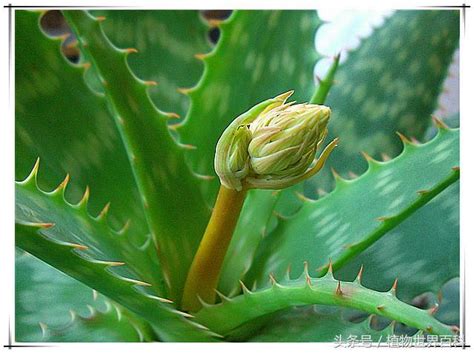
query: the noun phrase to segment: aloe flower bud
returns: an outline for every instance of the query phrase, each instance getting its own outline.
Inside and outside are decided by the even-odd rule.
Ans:
[[[244,184],[249,188],[280,189],[293,185],[313,175],[320,170],[332,150],[336,145],[337,139],[330,143],[322,153],[319,159],[315,159],[316,152],[327,134],[327,126],[331,112],[329,108],[321,105],[285,103],[287,99],[293,92],[291,91],[261,103],[234,120],[224,132],[219,141],[216,149],[215,168],[222,184],[228,188],[240,191]]]

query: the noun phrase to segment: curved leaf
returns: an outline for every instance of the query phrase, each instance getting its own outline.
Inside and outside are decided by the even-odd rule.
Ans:
[[[162,109],[184,115],[189,105],[188,98],[178,92],[178,88],[191,86],[197,82],[202,74],[203,66],[201,62],[195,58],[196,54],[207,52],[211,46],[206,39],[208,30],[198,11],[170,10],[96,10],[90,12],[95,16],[105,16],[106,20],[103,24],[104,32],[111,41],[120,48],[136,48],[139,52],[128,59],[131,70],[140,78],[156,81],[158,85],[150,89],[150,95],[154,102]]]
[[[39,23],[42,13],[20,10],[15,12],[15,75],[16,173],[17,179],[23,179],[29,172],[32,165],[38,156],[42,158],[45,167],[39,178],[40,185],[47,190],[59,184],[67,172],[75,176],[68,189],[68,196],[75,201],[79,199],[87,184],[93,192],[89,205],[91,212],[97,213],[107,202],[111,202],[111,221],[120,226],[130,219],[134,220],[131,225],[139,235],[146,234],[147,228],[138,192],[123,145],[104,98],[91,92],[84,82],[84,68],[70,64],[62,55],[60,49],[63,38],[49,38],[40,30]],[[143,238],[138,238],[137,242],[144,242]]]
[[[394,274],[398,275],[399,285],[399,297],[403,300],[409,301],[416,296],[428,291],[437,293],[445,282],[452,278],[459,276],[460,249],[459,236],[459,182],[455,185],[452,185],[399,226],[385,235],[383,239],[377,242],[345,265],[336,273],[339,278],[344,279],[353,278],[362,263],[367,269],[364,274],[365,283],[370,287],[380,291],[388,287],[394,278]]]
[[[270,288],[259,290],[252,292],[244,288],[244,294],[233,298],[224,298],[222,303],[214,305],[205,305],[196,315],[196,320],[220,334],[225,335],[247,322],[274,312],[297,305],[310,305],[315,304],[343,306],[360,310],[370,313],[380,315],[405,324],[411,327],[434,334],[453,335],[457,330],[442,323],[433,318],[430,310],[424,310],[413,307],[397,299],[395,292],[396,285],[388,292],[377,292],[366,288],[361,285],[359,276],[354,282],[342,282],[334,279],[332,272],[328,272],[326,276],[318,279],[310,278],[306,270],[298,280],[287,279],[281,282],[276,282],[274,278],[270,277],[272,284]]]
[[[127,270],[124,274],[131,276],[139,275],[144,280],[154,285],[154,292],[162,295],[164,285],[156,255],[156,249],[150,238],[143,244],[135,245],[133,241],[136,237],[131,229],[126,226],[121,231],[114,231],[109,227],[107,216],[108,210],[107,206],[95,219],[88,212],[87,207],[89,196],[88,188],[79,203],[75,205],[69,204],[65,198],[65,193],[68,182],[68,176],[56,189],[49,193],[41,191],[37,185],[37,176],[39,168],[38,162],[29,177],[16,185],[16,218],[18,222],[53,223],[57,225],[46,232],[51,238],[68,243],[73,243],[88,248],[83,250],[89,255],[99,260],[116,262],[120,263],[125,261]]]
[[[198,180],[190,171],[184,160],[184,148],[174,141],[167,127],[167,116],[156,108],[149,97],[147,88],[150,84],[136,78],[128,66],[127,55],[134,50],[124,50],[115,48],[105,35],[101,27],[101,18],[94,18],[84,11],[63,11],[64,15],[73,29],[83,50],[91,57],[101,77],[106,97],[113,107],[114,117],[126,147],[142,198],[146,216],[156,243],[164,276],[172,299],[179,301],[186,275],[205,228],[210,212],[206,206],[199,191]]]
[[[274,318],[256,334],[251,337],[248,341],[255,342],[335,342],[344,346],[344,341],[348,341],[351,336],[361,341],[365,337],[370,339],[372,343],[382,342],[386,341],[387,336],[394,334],[394,326],[390,325],[382,330],[376,330],[371,326],[372,316],[370,316],[362,322],[353,323],[344,319],[341,312],[326,312],[318,309],[318,305],[308,307],[297,307],[281,314]]]
[[[119,307],[109,303],[106,311],[98,311],[91,307],[89,315],[83,316],[71,311],[70,321],[66,324],[61,326],[56,326],[42,325],[43,333],[43,339],[50,342],[142,342],[146,340],[150,340],[150,331],[147,331],[136,322],[128,315],[123,313]]]
[[[400,152],[401,145],[394,135],[394,131],[399,131],[408,136],[413,136],[420,140],[430,123],[430,115],[435,109],[440,92],[455,50],[459,41],[459,11],[429,10],[401,10],[392,15],[382,26],[378,28],[354,50],[340,67],[336,75],[336,85],[332,88],[326,104],[331,107],[333,116],[328,138],[340,137],[340,146],[334,152],[328,164],[338,171],[343,177],[347,177],[350,171],[360,175],[367,167],[358,152],[363,151],[373,156],[383,153],[394,156]],[[317,188],[329,189],[334,183],[327,169],[313,179],[306,189],[309,195],[314,196]]]
[[[339,269],[342,265],[365,249],[424,205],[447,187],[459,179],[459,130],[451,130],[441,126],[437,136],[427,143],[417,145],[409,143],[405,140],[405,148],[399,156],[387,162],[379,162],[369,158],[369,170],[358,178],[353,180],[337,179],[336,189],[327,196],[316,201],[307,200],[299,212],[294,216],[280,222],[278,228],[269,236],[265,238],[260,247],[260,254],[247,280],[261,280],[273,272],[279,277],[289,266],[309,261],[311,272],[322,274],[328,269],[327,261],[332,258],[335,269]],[[302,268],[292,268],[292,273],[299,272]]]
[[[122,277],[111,272],[109,268],[115,264],[85,258],[83,255],[79,255],[76,251],[80,251],[81,247],[76,244],[62,242],[49,238],[45,233],[54,226],[50,223],[16,223],[16,237],[17,245],[63,272],[93,288],[117,302],[151,323],[157,328],[162,339],[173,341],[207,341],[212,339],[212,333],[184,317],[184,313],[179,312],[169,305],[166,300],[140,291],[135,288],[140,282]]]
[[[16,255],[16,274],[15,279],[16,285],[15,338],[17,342],[38,342],[42,341],[57,342],[71,341],[76,342],[92,341],[97,342],[135,342],[152,339],[148,324],[135,316],[128,311],[112,303],[88,287],[44,263],[27,253],[18,251]]]
[[[38,342],[45,339],[42,328],[47,325],[62,326],[66,325],[70,319],[70,311],[74,311],[80,315],[84,315],[89,311],[87,307],[105,308],[103,297],[95,298],[92,289],[76,281],[25,252],[16,251],[15,284],[15,301],[16,305],[15,318],[15,324],[16,342]],[[129,336],[125,333],[124,337],[121,330],[117,330],[116,339],[121,340]]]

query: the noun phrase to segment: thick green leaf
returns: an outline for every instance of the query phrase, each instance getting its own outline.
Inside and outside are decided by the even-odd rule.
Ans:
[[[64,15],[73,29],[83,50],[91,57],[104,85],[105,95],[115,111],[114,117],[126,147],[142,198],[147,218],[153,237],[157,244],[159,256],[166,282],[172,299],[179,302],[187,272],[205,228],[210,212],[206,206],[199,190],[198,180],[190,171],[184,160],[184,148],[174,141],[167,127],[167,116],[154,106],[149,96],[146,82],[138,80],[128,67],[127,58],[130,51],[115,48],[102,31],[100,20],[92,17],[87,13],[80,11],[63,11]]]
[[[154,325],[158,332],[161,339],[172,341],[207,341],[212,339],[212,333],[201,326],[187,319],[185,314],[174,309],[166,300],[137,289],[136,285],[144,285],[137,281],[123,277],[116,273],[111,271],[110,267],[118,264],[96,260],[80,253],[84,249],[76,244],[54,239],[50,237],[51,230],[57,226],[50,223],[25,223],[19,220],[16,224],[16,241],[18,246],[65,273],[89,286],[115,301]]]
[[[132,318],[129,314],[125,314],[119,307],[110,303],[105,311],[94,310],[91,306],[89,315],[83,316],[71,312],[70,320],[67,324],[60,326],[54,326],[42,325],[44,340],[52,342],[137,342],[150,341],[151,338],[149,329],[147,326],[148,332],[144,327],[140,325],[140,321],[135,322],[136,318]]]
[[[439,293],[439,298],[440,304],[438,312],[435,315],[436,318],[441,321],[451,325],[455,325],[460,326],[460,282],[458,277],[447,282],[442,288]]]
[[[459,170],[455,167],[459,166],[459,130],[441,127],[435,139],[423,144],[416,145],[406,142],[403,152],[397,157],[387,162],[379,162],[369,158],[369,168],[362,176],[353,180],[345,180],[338,177],[335,190],[328,195],[316,201],[308,200],[297,214],[280,222],[277,229],[261,243],[259,256],[247,279],[251,283],[255,280],[262,282],[272,272],[279,276],[291,265],[293,274],[301,272],[301,264],[305,261],[309,261],[311,273],[322,274],[328,269],[328,261],[332,258],[335,269],[339,269],[342,265],[365,249],[404,220],[450,185],[459,179]]]
[[[226,335],[242,325],[263,316],[297,305],[333,305],[352,308],[379,315],[405,324],[411,327],[434,334],[452,335],[456,330],[436,320],[429,310],[418,309],[399,300],[396,296],[394,288],[388,292],[377,292],[364,287],[360,283],[358,278],[353,282],[342,282],[335,279],[330,271],[324,277],[316,279],[309,277],[306,269],[298,279],[293,280],[288,277],[280,282],[276,282],[274,278],[270,277],[272,285],[268,288],[251,292],[243,287],[243,294],[233,298],[223,298],[221,303],[213,305],[205,305],[195,316],[198,321],[221,335]]]
[[[31,174],[25,181],[16,184],[16,219],[20,222],[28,222],[53,223],[57,225],[44,232],[49,236],[59,241],[77,244],[88,247],[83,251],[97,260],[125,262],[129,271],[124,271],[125,275],[135,277],[140,276],[142,280],[153,285],[155,293],[163,295],[164,283],[156,257],[156,249],[150,238],[144,243],[139,246],[134,244],[133,239],[138,237],[133,235],[133,230],[126,227],[119,231],[112,230],[107,223],[107,207],[94,219],[88,212],[87,205],[90,192],[86,191],[80,203],[74,206],[68,203],[64,197],[68,179],[50,193],[46,193],[38,189],[36,183],[36,177],[39,167],[37,162]]]
[[[221,32],[219,41],[214,50],[203,58],[205,65],[205,72],[198,85],[187,92],[191,99],[191,107],[184,123],[178,130],[183,142],[197,147],[196,151],[189,151],[188,156],[194,171],[204,175],[214,175],[213,163],[215,148],[219,137],[232,120],[255,104],[291,89],[295,90],[294,99],[298,101],[309,101],[314,90],[313,71],[317,56],[314,47],[314,34],[320,22],[315,11],[271,11],[234,11],[230,18],[219,26]],[[213,202],[218,186],[218,179],[209,184],[206,193]]]
[[[330,312],[318,310],[318,306],[311,306],[309,307],[298,307],[280,314],[249,339],[249,341],[256,342],[334,342],[343,346],[349,341],[351,336],[361,341],[365,337],[367,340],[366,344],[370,344],[369,339],[374,343],[386,341],[388,335],[394,335],[393,325],[389,325],[383,330],[379,331],[371,327],[372,316],[359,323],[353,323],[344,319],[340,311]]]
[[[364,276],[365,283],[372,288],[380,290],[390,285],[395,273],[399,280],[399,297],[407,301],[422,293],[427,292],[437,293],[445,282],[451,278],[459,276],[460,249],[459,208],[459,184],[450,187],[438,197],[431,201],[424,207],[394,230],[388,233],[381,242],[376,243],[347,264],[337,274],[340,278],[352,279],[361,264],[367,265],[368,269]],[[426,131],[424,142],[431,139],[437,134],[437,128],[433,126]],[[453,126],[459,127],[459,113],[449,119]]]
[[[16,257],[16,317],[15,321],[16,329],[16,341],[20,342],[59,341],[68,341],[83,342],[87,341],[102,342],[113,341],[124,342],[128,341],[135,342],[151,339],[147,324],[139,319],[128,311],[111,303],[102,296],[96,293],[90,288],[53,268],[29,254],[18,251]]]
[[[74,176],[67,194],[77,201],[87,184],[93,192],[90,202],[90,212],[97,213],[107,202],[111,202],[111,219],[117,225],[122,225],[129,219],[133,220],[131,226],[138,230],[139,236],[145,234],[147,228],[139,195],[122,143],[104,98],[92,93],[83,81],[84,69],[68,62],[61,53],[61,39],[48,38],[40,29],[39,24],[41,13],[20,10],[15,12],[15,63],[16,155],[16,177],[21,180],[27,175],[38,156],[43,159],[44,167],[39,178],[40,185],[45,189],[49,189],[59,184],[67,172]],[[136,241],[144,242],[143,238]]]
[[[421,294],[428,291],[435,293],[439,291],[442,285],[450,279],[459,276],[459,252],[460,248],[459,237],[459,184],[451,186],[399,226],[384,236],[382,240],[377,242],[346,265],[336,273],[338,278],[345,279],[353,278],[362,263],[367,269],[364,273],[364,284],[378,290],[385,290],[393,281],[395,276],[399,279],[399,295],[401,299],[408,301]]]
[[[199,79],[203,70],[203,64],[194,56],[208,51],[210,46],[206,38],[208,30],[201,17],[199,11],[171,10],[99,10],[91,12],[94,15],[106,17],[103,28],[108,38],[116,45],[121,48],[135,47],[139,53],[130,57],[128,62],[132,71],[140,78],[156,81],[158,85],[149,91],[152,99],[161,109],[172,111],[184,116],[189,106],[188,98],[178,92],[179,88],[193,86]]]
[[[336,75],[336,84],[332,89],[326,103],[333,110],[329,137],[339,136],[340,144],[328,164],[336,169],[342,176],[347,177],[350,170],[359,175],[367,167],[359,152],[364,151],[373,156],[382,153],[394,156],[400,152],[401,145],[393,133],[398,130],[408,136],[413,136],[420,140],[429,126],[430,115],[435,109],[440,92],[459,39],[459,11],[429,10],[404,11],[397,12],[392,16],[357,48],[340,67]],[[313,197],[317,188],[332,188],[333,181],[327,169],[307,185],[307,193]]]

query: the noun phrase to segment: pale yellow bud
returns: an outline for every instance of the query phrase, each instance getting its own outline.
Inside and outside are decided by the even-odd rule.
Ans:
[[[323,165],[329,154],[336,145],[337,141],[333,141],[323,152],[319,159],[315,159],[316,151],[324,139],[327,133],[327,126],[331,112],[329,108],[321,105],[284,103],[292,92],[288,92],[273,99],[261,103],[235,120],[225,131],[219,141],[216,152],[215,168],[223,186],[237,190],[241,190],[243,183],[249,188],[279,189],[290,186],[315,174]]]

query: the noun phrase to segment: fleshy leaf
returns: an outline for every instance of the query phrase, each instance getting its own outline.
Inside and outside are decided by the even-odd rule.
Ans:
[[[177,128],[183,142],[197,147],[196,151],[189,151],[188,156],[194,171],[203,175],[215,175],[213,167],[215,148],[219,137],[232,120],[259,102],[292,89],[296,90],[293,99],[300,101],[308,101],[311,97],[314,88],[313,71],[317,56],[314,47],[314,34],[320,22],[315,11],[234,11],[230,18],[219,25],[220,37],[216,46],[210,54],[204,56],[205,72],[198,85],[185,92],[191,97],[191,106],[183,125]],[[219,181],[215,179],[208,186],[206,193],[210,200],[214,200]]]
[[[451,280],[444,284],[444,285],[438,293],[439,306],[439,310],[435,313],[435,317],[439,320],[452,325],[459,325],[460,321],[460,290],[461,286],[460,284],[459,277]]]
[[[394,273],[398,274],[399,284],[399,297],[403,300],[409,301],[416,296],[428,291],[437,293],[443,284],[450,279],[459,276],[460,249],[459,228],[459,183],[451,186],[422,208],[412,217],[384,236],[382,240],[377,242],[359,255],[336,273],[337,277],[343,279],[353,278],[362,263],[367,269],[364,273],[365,284],[377,290],[383,290],[393,282]]]
[[[330,305],[352,308],[379,315],[405,324],[416,329],[439,335],[452,335],[456,333],[456,328],[444,324],[436,320],[429,311],[416,308],[401,301],[396,297],[396,285],[387,292],[377,292],[361,286],[360,276],[353,282],[342,282],[335,279],[329,271],[326,276],[316,279],[309,277],[307,270],[297,279],[293,280],[289,278],[282,281],[276,281],[274,277],[270,276],[271,287],[265,289],[250,291],[244,287],[244,294],[231,298],[223,298],[221,303],[213,305],[205,305],[196,315],[196,319],[216,332],[225,336],[242,325],[263,316],[297,305],[311,305],[315,304]]]
[[[138,323],[134,322],[134,318],[125,313],[117,306],[106,302],[108,305],[105,311],[100,311],[90,307],[90,313],[85,316],[81,316],[73,311],[70,312],[70,320],[67,324],[60,326],[52,326],[44,324],[41,325],[43,332],[43,340],[51,342],[136,342],[151,341],[150,331],[146,331]]]
[[[326,196],[316,201],[307,200],[299,212],[286,220],[280,222],[277,229],[261,243],[259,255],[247,279],[250,284],[256,279],[262,281],[272,272],[279,276],[289,267],[309,261],[311,273],[323,275],[328,267],[328,262],[331,258],[337,270],[349,260],[364,250],[404,220],[450,185],[459,180],[459,130],[440,127],[438,134],[434,139],[424,144],[415,145],[404,139],[404,150],[399,156],[387,162],[380,162],[368,157],[369,169],[357,179],[347,180],[338,177],[335,190]],[[292,273],[298,273],[302,268],[292,267]]]
[[[91,310],[109,317],[111,305],[107,303],[104,297],[96,293],[92,289],[51,267],[27,253],[18,251],[16,255],[16,274],[15,279],[16,297],[15,338],[17,342],[63,341],[64,335],[75,335],[75,341],[80,341],[85,339],[96,341],[106,341],[108,336],[113,341],[140,341],[140,336],[139,332],[143,332],[142,336],[146,337],[146,331],[140,327],[143,323],[137,326],[137,330],[125,319],[120,321],[116,319],[117,313],[113,315],[105,321],[100,316],[99,320],[78,321],[79,325],[90,323],[89,328],[98,328],[97,332],[89,331],[87,336],[80,336],[68,327],[71,322],[71,312],[78,318],[87,316]],[[60,336],[44,336],[46,327],[59,327],[63,329]],[[139,318],[134,318],[135,321],[140,322]]]
[[[149,325],[128,311],[111,302],[90,288],[55,269],[27,253],[18,251],[16,255],[16,331],[16,342],[35,342],[46,341],[53,342],[78,341],[101,342],[137,342],[151,339]]]
[[[341,311],[318,310],[319,306],[312,306],[308,307],[297,307],[279,314],[275,317],[255,335],[248,339],[252,342],[334,342],[336,347],[339,345],[343,347],[350,345],[350,336],[354,337],[361,342],[364,337],[371,339],[372,344],[386,341],[388,336],[394,334],[393,325],[388,326],[382,330],[376,330],[371,326],[372,316],[370,316],[362,322],[354,323],[343,318]]]
[[[119,227],[129,219],[133,220],[131,227],[137,229],[139,236],[147,233],[147,227],[139,195],[127,157],[118,132],[104,98],[91,92],[84,82],[84,67],[71,65],[61,53],[62,38],[49,38],[40,30],[39,23],[42,13],[20,10],[15,12],[15,74],[16,174],[17,179],[23,179],[29,172],[38,155],[45,164],[38,181],[44,189],[49,189],[59,184],[67,172],[75,176],[68,189],[68,197],[77,201],[88,184],[93,194],[89,204],[91,212],[97,213],[107,202],[111,202],[111,220]],[[145,239],[136,239],[141,243]]]
[[[97,217],[93,217],[89,214],[87,205],[89,197],[89,192],[87,188],[81,201],[75,205],[70,204],[64,197],[68,182],[68,178],[49,194],[41,190],[37,186],[37,177],[39,166],[38,161],[29,177],[16,185],[16,218],[18,222],[55,223],[54,227],[44,230],[45,234],[58,241],[77,244],[81,247],[88,247],[82,251],[98,260],[117,262],[117,266],[125,261],[127,270],[125,274],[134,276],[139,275],[142,279],[154,286],[154,292],[163,295],[164,285],[156,253],[156,248],[149,236],[145,243],[137,245],[132,240],[137,238],[131,229],[126,226],[118,231],[111,229],[107,219],[108,209],[107,205]]]
[[[182,116],[186,113],[189,104],[188,98],[177,91],[181,87],[188,87],[198,82],[203,70],[203,64],[194,56],[208,51],[211,47],[206,38],[208,29],[197,10],[188,11],[178,10],[95,10],[90,12],[95,16],[105,16],[106,20],[103,24],[103,28],[108,38],[116,45],[121,48],[135,47],[139,52],[128,59],[131,70],[140,78],[156,81],[158,85],[150,89],[150,95],[154,102],[162,109],[175,112]]]
[[[360,175],[365,169],[365,164],[358,152],[363,151],[373,156],[383,153],[394,156],[400,152],[401,145],[394,135],[394,131],[399,131],[408,136],[421,140],[430,124],[430,116],[435,109],[440,92],[459,39],[459,11],[429,10],[397,11],[379,28],[374,29],[373,33],[354,50],[340,67],[335,78],[336,84],[332,89],[326,103],[332,110],[333,117],[329,131],[329,138],[340,137],[340,143],[328,164],[345,178],[350,171]],[[307,195],[314,196],[317,188],[330,189],[334,183],[327,168],[306,186]]]
[[[187,319],[185,314],[174,309],[165,299],[137,290],[136,285],[144,285],[138,281],[128,279],[110,271],[110,267],[116,265],[114,264],[87,258],[77,252],[84,248],[77,244],[54,240],[44,233],[55,226],[50,223],[28,223],[16,222],[16,241],[18,246],[72,277],[80,281],[110,298],[151,323],[157,328],[161,339],[173,341],[207,341],[212,340],[213,334],[203,327]]]
[[[167,127],[167,115],[156,108],[148,95],[149,84],[136,78],[128,66],[127,57],[134,49],[117,49],[106,37],[100,24],[103,19],[90,16],[87,12],[77,11],[63,11],[65,16],[76,35],[83,51],[87,52],[101,77],[106,97],[114,109],[114,117],[126,147],[142,198],[145,211],[152,235],[157,244],[160,261],[171,298],[179,301],[188,269],[203,233],[210,213],[199,190],[199,181],[189,169],[184,160],[184,148],[175,142]]]

